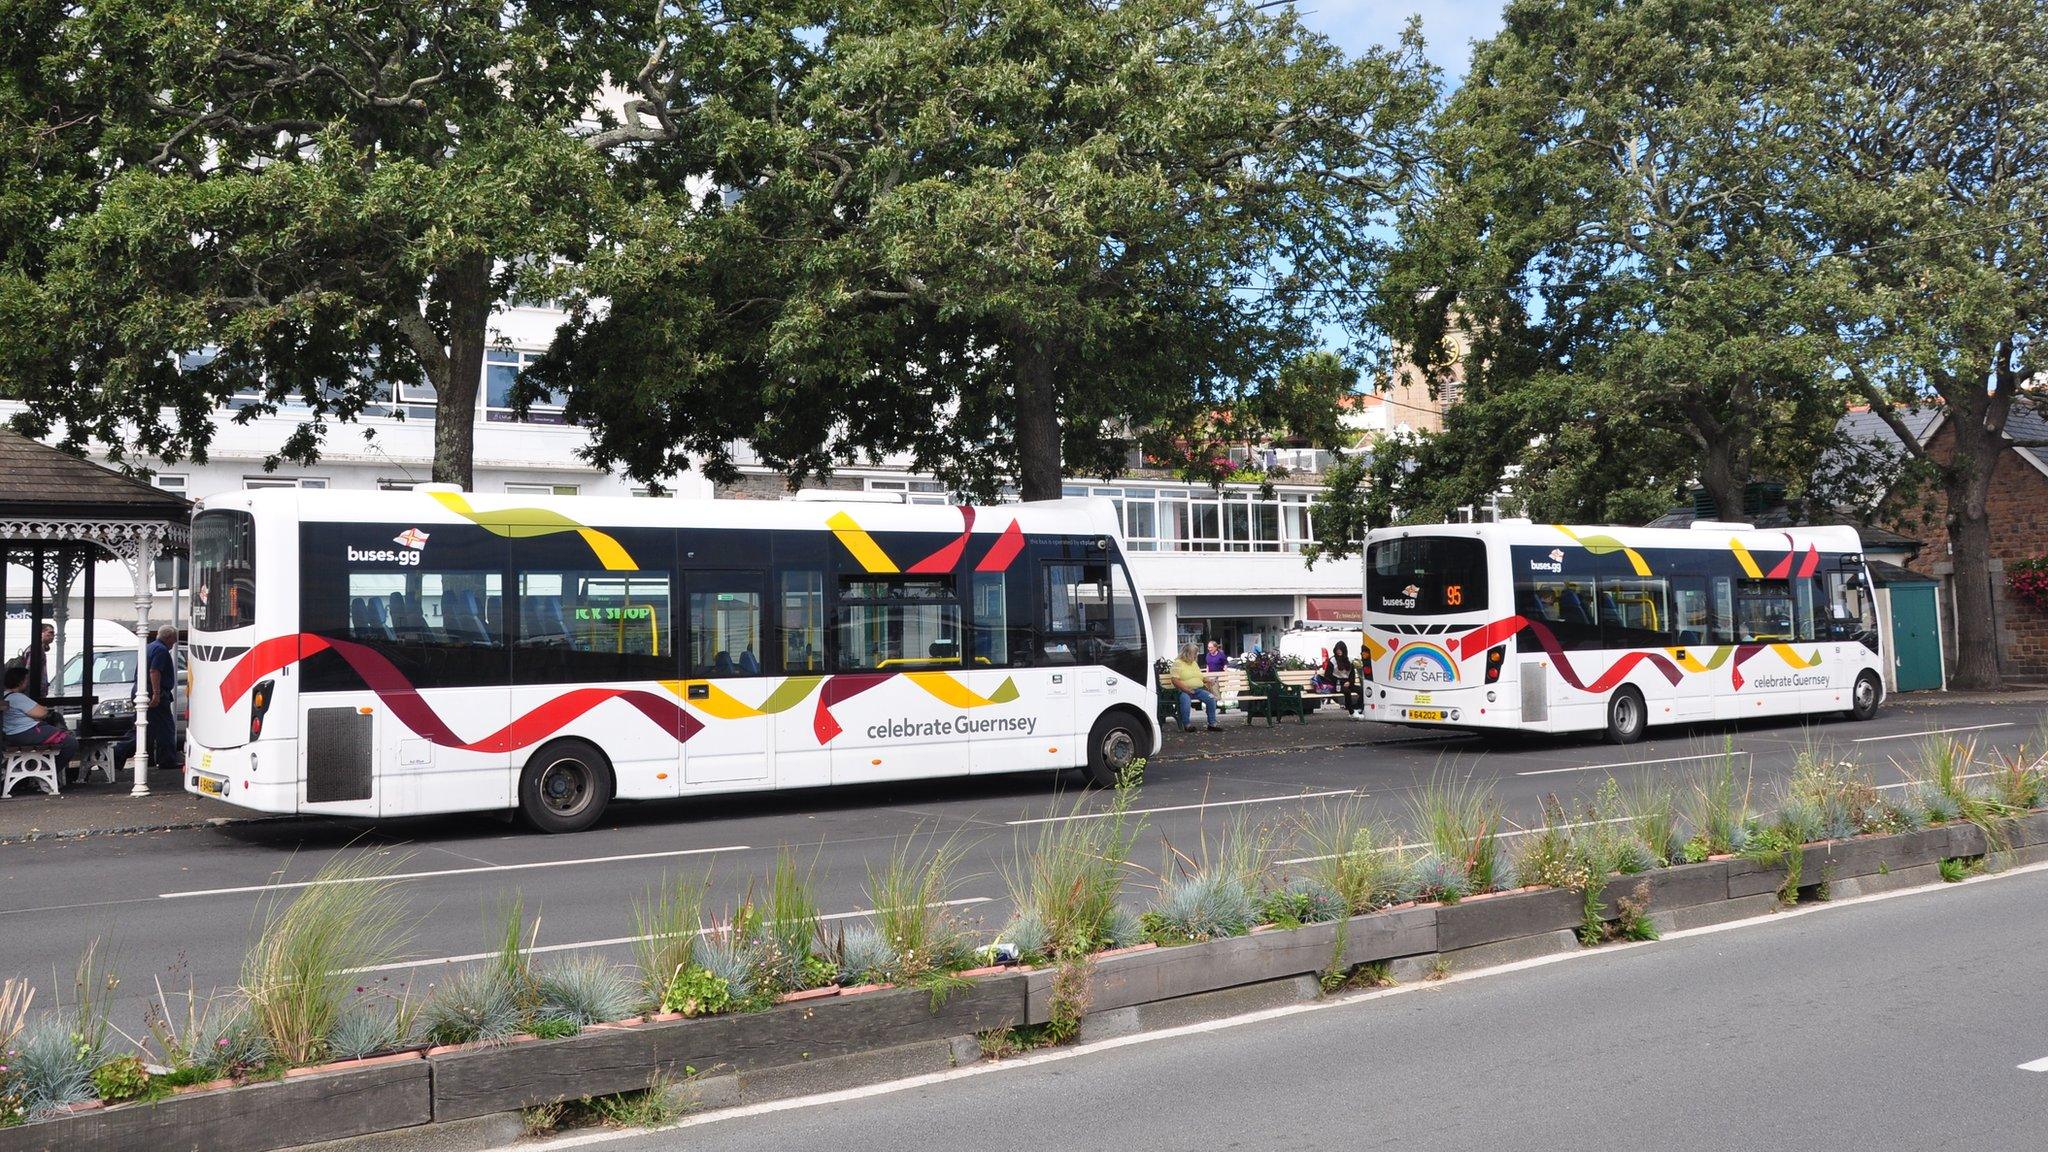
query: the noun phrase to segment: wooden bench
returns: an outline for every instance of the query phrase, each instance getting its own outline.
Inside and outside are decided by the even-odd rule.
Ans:
[[[1243,712],[1249,726],[1254,716],[1264,714],[1265,693],[1251,691],[1243,669],[1227,668],[1223,672],[1207,674],[1216,696],[1218,715],[1232,711]],[[1158,678],[1158,714],[1162,724],[1178,723],[1178,691],[1169,674],[1161,673]],[[1268,715],[1269,726],[1275,721]]]
[[[1324,701],[1335,701],[1343,704],[1344,694],[1340,692],[1311,691],[1316,674],[1315,670],[1303,669],[1280,670],[1277,675],[1280,682],[1297,690],[1304,701],[1309,702],[1311,707],[1319,707]]]

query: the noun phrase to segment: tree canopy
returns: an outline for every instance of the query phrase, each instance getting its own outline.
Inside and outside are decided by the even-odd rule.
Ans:
[[[861,457],[897,453],[964,490],[986,493],[1015,477],[1027,499],[1058,496],[1064,474],[1116,474],[1145,430],[1176,429],[1246,394],[1294,389],[1323,327],[1345,321],[1374,287],[1388,244],[1375,227],[1410,191],[1420,124],[1436,90],[1415,40],[1351,60],[1289,13],[1235,0],[1006,0],[1002,3],[860,0],[832,7],[772,81],[776,99],[711,125],[713,170],[652,144],[634,163],[667,174],[658,193],[639,199],[633,225],[588,266],[587,294],[550,356],[532,374],[535,384],[569,389],[571,417],[594,428],[594,459],[652,479],[692,466],[729,478],[737,442],[798,480]]]
[[[1695,480],[1734,518],[1751,477],[1803,480],[1826,444],[1842,403],[1821,351],[1831,277],[1807,261],[1809,220],[1793,209],[1799,108],[1782,97],[1802,83],[1771,7],[1748,0],[1518,0],[1507,7],[1503,32],[1476,48],[1472,70],[1434,126],[1435,196],[1403,225],[1403,244],[1380,314],[1430,372],[1461,353],[1467,377],[1460,404],[1403,485],[1401,507],[1423,513],[1484,501],[1513,464],[1517,500],[1538,517],[1630,522],[1659,514]]]
[[[435,478],[468,484],[475,403],[491,306],[520,292],[546,292],[555,262],[582,255],[612,199],[582,125],[594,117],[605,77],[647,53],[646,34],[623,14],[558,3],[281,0],[89,0],[75,5],[12,4],[30,33],[5,48],[0,200],[8,214],[0,272],[1,392],[27,404],[26,429],[142,454],[203,457],[216,412],[239,394],[243,419],[288,404],[306,415],[279,455],[310,459],[330,421],[395,406],[394,385],[438,406]]]

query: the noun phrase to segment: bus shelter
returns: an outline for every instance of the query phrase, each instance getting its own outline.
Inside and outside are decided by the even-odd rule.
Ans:
[[[47,446],[0,427],[0,554],[9,572],[5,661],[27,660],[32,690],[47,705],[78,715],[81,738],[94,730],[92,721],[101,703],[132,695],[136,738],[132,795],[148,796],[147,680],[145,651],[155,627],[151,614],[157,560],[188,551],[191,504],[182,496]],[[102,561],[120,562],[132,582],[136,623],[132,634],[97,621],[97,568]],[[99,652],[134,645],[134,682],[94,684]],[[72,683],[63,671],[80,649],[80,678]],[[44,623],[55,627],[48,650],[41,648]],[[16,573],[27,573],[26,597],[18,594]]]

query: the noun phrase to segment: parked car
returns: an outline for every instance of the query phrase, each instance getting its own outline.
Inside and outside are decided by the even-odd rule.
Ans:
[[[61,708],[71,729],[89,737],[119,737],[134,727],[134,690],[138,653],[134,646],[110,647],[103,644],[94,654],[93,693],[97,699],[89,732],[79,726],[76,704]],[[186,648],[182,642],[173,647],[174,677],[172,708],[181,744],[188,719]],[[78,696],[84,691],[84,653],[80,653],[67,659],[53,694],[57,696]]]

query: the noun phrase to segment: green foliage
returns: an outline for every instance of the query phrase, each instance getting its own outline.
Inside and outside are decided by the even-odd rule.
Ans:
[[[529,1027],[529,1033],[537,1039],[560,1039],[578,1034],[582,1027],[576,1020],[562,1016],[547,1015],[536,1019]]]
[[[710,878],[708,871],[701,879],[666,873],[657,884],[648,888],[634,906],[636,937],[634,949],[648,1002],[661,1002],[676,975],[693,962],[693,954]]]
[[[619,1020],[633,1014],[637,997],[633,982],[616,967],[599,957],[587,956],[562,961],[541,974],[535,981],[537,1005],[533,1013],[537,1019],[564,1019],[579,1027]]]
[[[1499,490],[1506,467],[1520,465],[1513,489],[1525,512],[1547,521],[1637,523],[1665,511],[1695,476],[1721,501],[1724,518],[1741,519],[1741,493],[1750,476],[1802,479],[1818,460],[1840,412],[1842,387],[1826,371],[1821,342],[1829,278],[1786,254],[1803,240],[1798,219],[1774,207],[1789,197],[1787,160],[1796,140],[1771,98],[1777,89],[1804,86],[1767,6],[1725,5],[1707,14],[1677,7],[1521,0],[1508,4],[1503,32],[1475,46],[1470,79],[1435,122],[1436,198],[1403,221],[1403,247],[1376,315],[1415,356],[1424,380],[1464,369],[1461,403],[1450,412],[1443,433],[1416,446],[1417,466],[1393,476],[1401,509],[1424,522]]]
[[[20,1083],[21,1107],[26,1119],[44,1119],[63,1106],[96,1098],[93,1074],[99,1062],[97,1050],[89,1041],[52,1015],[36,1020],[21,1033],[10,1060],[10,1074]]]
[[[672,1077],[657,1072],[646,1089],[580,1099],[579,1106],[602,1123],[614,1127],[657,1127],[677,1118],[682,1112],[679,1090]]]
[[[174,1018],[172,997],[164,994],[159,982],[157,997],[145,1016],[146,1027],[164,1061],[180,1073],[192,1073],[195,1082],[246,1075],[272,1062],[272,1051],[247,1002],[238,998],[200,997],[190,985],[182,995],[182,1004]]]
[[[737,916],[727,924],[709,929],[698,939],[696,953],[698,966],[724,984],[733,1007],[754,1007],[764,1000],[772,1000],[774,992],[762,984],[763,952],[758,942],[750,935],[746,916]]]
[[[403,1004],[395,1013],[384,1013],[364,1003],[352,1003],[343,1010],[325,1039],[324,1052],[333,1059],[358,1059],[397,1049],[406,1043],[412,1022],[411,1014]]]
[[[1413,802],[1415,821],[1436,859],[1463,876],[1467,892],[1494,891],[1499,850],[1497,835],[1503,822],[1503,810],[1489,783],[1468,775],[1461,779],[1451,772],[1437,771],[1416,795]]]
[[[319,1060],[324,1042],[342,1013],[355,980],[350,972],[395,962],[409,946],[414,920],[397,882],[388,878],[403,861],[364,854],[335,856],[287,905],[283,889],[271,889],[259,902],[256,914],[262,924],[243,964],[242,991],[275,1056],[289,1064],[304,1065]]]
[[[437,1045],[501,1042],[521,1032],[528,1021],[528,1007],[522,1000],[523,990],[501,964],[489,963],[461,970],[429,993],[420,1013],[422,1035],[427,1042]]]
[[[881,865],[869,865],[867,895],[875,911],[875,925],[888,949],[879,968],[871,964],[867,971],[884,982],[916,983],[933,973],[965,966],[969,950],[969,935],[950,903],[958,892],[954,875],[963,853],[956,839],[919,843],[916,837],[906,839]]]
[[[1011,927],[1035,931],[1041,935],[1040,946],[1028,954],[1050,958],[1099,951],[1112,938],[1119,895],[1132,848],[1143,822],[1129,812],[1137,795],[1134,783],[1114,789],[1107,812],[1092,812],[1087,798],[1077,802],[1069,817],[1039,824],[1035,840],[1029,847],[1020,839],[1005,878],[1017,916]]]
[[[1408,868],[1396,838],[1369,820],[1365,807],[1355,796],[1338,801],[1326,802],[1303,813],[1300,840],[1308,859],[1303,866],[1308,876],[1344,898],[1350,915],[1364,914],[1401,899]]]
[[[1342,919],[1351,914],[1350,905],[1344,895],[1315,877],[1305,876],[1292,879],[1283,886],[1268,893],[1261,905],[1259,916],[1265,921],[1283,927],[1293,927]]]
[[[899,451],[959,489],[983,494],[1016,477],[1027,500],[1057,496],[1062,476],[1116,474],[1134,447],[1173,457],[1215,407],[1245,400],[1244,412],[1290,426],[1333,374],[1313,360],[1325,328],[1352,324],[1386,253],[1385,223],[1409,193],[1434,82],[1415,40],[1348,60],[1292,12],[1241,0],[997,6],[862,1],[825,10],[769,11],[747,21],[755,39],[802,36],[788,59],[751,65],[771,99],[719,102],[717,115],[700,115],[696,86],[675,87],[672,115],[708,130],[707,149],[647,147],[638,164],[665,181],[589,269],[588,296],[537,378],[570,389],[572,417],[596,430],[594,459],[649,478],[692,466],[719,480],[734,474],[733,444],[748,441],[771,467],[801,479],[863,456]],[[702,203],[684,185],[707,175],[716,187],[747,189],[744,198]]]
[[[686,966],[676,972],[664,994],[660,1004],[661,1011],[681,1013],[685,1017],[712,1015],[729,1010],[734,1000],[730,984],[723,978],[702,967]]]
[[[757,906],[757,915],[739,918],[748,924],[758,949],[763,991],[771,995],[804,990],[831,982],[837,966],[822,954],[823,938],[815,890],[815,861],[801,864],[792,850],[785,848],[779,854],[771,876],[766,899]]]
[[[1431,854],[1417,861],[1410,871],[1405,898],[1421,902],[1440,902],[1446,904],[1454,904],[1474,891],[1474,885],[1460,862]]]
[[[1167,944],[1243,935],[1251,929],[1258,914],[1258,901],[1241,876],[1225,871],[1202,871],[1165,883],[1153,908],[1144,915],[1154,937]]]
[[[287,405],[307,414],[277,455],[308,460],[334,421],[390,411],[392,382],[435,385],[439,403],[436,479],[468,482],[475,399],[492,305],[550,291],[551,261],[581,256],[616,202],[601,159],[623,141],[578,130],[586,115],[612,120],[600,95],[610,76],[632,77],[654,46],[647,12],[545,5],[325,4],[278,0],[230,9],[209,0],[166,0],[143,7],[98,2],[37,10],[9,65],[9,140],[0,157],[0,327],[0,392],[26,403],[25,428],[81,445],[90,436],[123,456],[204,457],[214,414],[238,388],[264,397],[241,417]],[[716,28],[698,27],[685,58],[715,81]]]
[[[1734,750],[1732,737],[1727,737],[1719,754],[1695,769],[1679,800],[1686,825],[1690,830],[1688,858],[1703,859],[1707,856],[1736,853],[1742,848],[1751,812],[1752,780],[1742,757]]]
[[[109,1103],[117,1103],[141,1098],[150,1091],[151,1077],[140,1057],[132,1054],[125,1054],[108,1061],[92,1071],[92,1082],[98,1098]]]
[[[1976,871],[1981,869],[1981,865],[1973,867],[1972,862],[1960,857],[1942,858],[1937,865],[1940,878],[1945,882],[1952,883],[1960,882]]]

